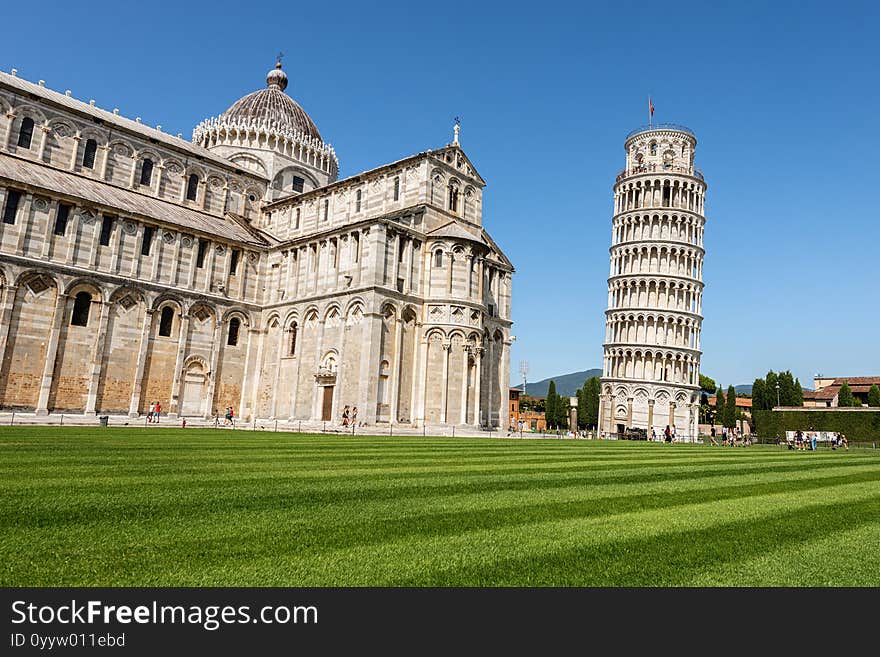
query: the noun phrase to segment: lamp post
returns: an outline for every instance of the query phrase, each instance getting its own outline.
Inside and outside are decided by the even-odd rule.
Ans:
[[[775,386],[777,393],[777,406],[780,406],[780,398],[779,396],[780,384],[777,382]]]

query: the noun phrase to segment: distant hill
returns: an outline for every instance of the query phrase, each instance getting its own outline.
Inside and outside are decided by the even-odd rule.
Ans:
[[[583,386],[583,383],[589,378],[602,375],[602,369],[591,369],[589,370],[551,377],[534,383],[528,382],[526,393],[531,396],[538,397],[546,397],[551,379],[555,381],[557,394],[564,396],[575,396],[576,390]],[[521,389],[521,381],[518,385],[515,384],[511,387],[516,387]]]
[[[734,387],[736,393],[741,393],[749,395],[753,394],[752,393],[752,384],[744,384],[742,385],[738,385]]]

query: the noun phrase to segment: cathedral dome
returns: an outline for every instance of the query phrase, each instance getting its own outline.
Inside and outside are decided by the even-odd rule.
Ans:
[[[281,132],[299,133],[322,142],[321,136],[313,121],[300,105],[284,92],[289,80],[279,61],[266,77],[267,87],[244,96],[231,105],[219,118],[227,123],[240,124],[262,124],[276,129]]]

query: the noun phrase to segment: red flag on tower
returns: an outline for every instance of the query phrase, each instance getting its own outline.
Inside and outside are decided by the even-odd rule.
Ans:
[[[649,113],[651,117],[653,117],[654,111],[654,107],[650,97],[650,95],[648,99],[649,107]]]

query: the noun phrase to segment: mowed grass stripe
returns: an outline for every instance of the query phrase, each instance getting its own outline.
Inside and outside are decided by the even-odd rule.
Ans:
[[[444,476],[441,484],[427,479],[398,481],[392,486],[386,481],[352,479],[333,487],[306,486],[301,480],[281,477],[243,481],[237,478],[213,480],[162,477],[156,482],[112,480],[105,486],[45,486],[43,496],[33,495],[33,486],[10,490],[0,489],[0,526],[46,526],[120,520],[134,517],[161,518],[169,514],[199,516],[219,510],[226,512],[257,512],[281,507],[288,508],[319,506],[352,502],[405,502],[412,499],[423,499],[429,491],[432,499],[446,503],[446,498],[474,495],[480,500],[499,494],[509,496],[518,491],[531,491],[539,485],[545,498],[555,490],[577,486],[582,490],[593,487],[592,495],[599,495],[614,485],[637,484],[643,489],[650,485],[673,489],[675,482],[699,481],[701,489],[713,484],[714,479],[729,477],[729,469],[715,467],[676,471],[649,469],[621,474],[572,472],[564,476],[549,476],[543,472],[523,473],[517,476],[484,475],[480,478]],[[748,474],[753,480],[766,474],[775,479],[782,475],[796,478],[818,470],[828,476],[840,471],[854,471],[867,467],[868,474],[877,472],[876,468],[855,463],[804,464],[794,473],[781,466],[738,468],[738,478]],[[229,487],[234,484],[238,494],[234,497],[228,495]],[[183,499],[190,500],[184,509],[179,502]],[[77,492],[73,499],[64,493]]]
[[[478,439],[414,439],[314,437],[236,432],[87,430],[10,433],[0,429],[0,509],[7,528],[0,536],[1,580],[8,584],[325,584],[436,583],[440,580],[469,585],[497,576],[497,583],[565,582],[564,569],[548,580],[527,571],[544,560],[553,571],[559,551],[574,550],[574,562],[583,562],[578,549],[594,544],[604,522],[649,523],[670,512],[691,530],[709,518],[712,507],[725,508],[734,516],[712,520],[723,525],[766,499],[786,510],[798,508],[804,500],[834,500],[844,491],[858,502],[855,513],[867,528],[878,522],[872,501],[862,504],[858,496],[877,490],[880,462],[870,451],[793,453],[773,448],[732,449],[628,443]],[[485,566],[498,563],[498,544],[507,545],[507,566],[496,571]],[[582,527],[573,548],[565,539],[574,527]],[[668,519],[654,527],[659,536],[668,530]],[[844,566],[841,572],[871,574]],[[792,494],[801,502],[779,502]],[[822,535],[797,540],[822,542]],[[131,463],[147,453],[150,462]],[[618,566],[608,571],[626,576]],[[472,545],[462,553],[462,540]]]

